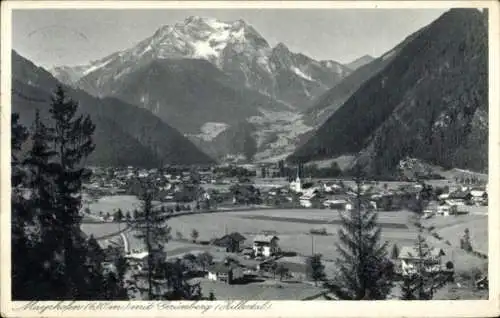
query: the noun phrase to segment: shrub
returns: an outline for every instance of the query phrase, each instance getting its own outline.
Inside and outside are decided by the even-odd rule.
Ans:
[[[433,234],[432,232],[432,236],[439,240],[443,239],[442,238],[439,234],[434,232]]]
[[[328,235],[328,233],[326,229],[327,228],[323,228],[319,229],[310,229],[310,234],[319,235]]]
[[[454,269],[454,265],[453,262],[449,261],[445,263],[447,264],[445,265],[448,270],[450,270]]]
[[[281,254],[285,257],[292,257],[297,256],[297,252],[293,251],[282,251]]]

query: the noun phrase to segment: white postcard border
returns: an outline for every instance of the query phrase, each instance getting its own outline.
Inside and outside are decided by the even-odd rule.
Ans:
[[[499,279],[498,267],[500,258],[499,244],[500,222],[498,211],[500,204],[500,171],[499,90],[499,4],[495,1],[313,1],[199,1],[171,1],[167,2],[139,1],[6,1],[2,2],[1,22],[1,86],[0,131],[1,135],[0,170],[0,199],[1,205],[0,214],[1,290],[1,315],[8,317],[115,317],[177,316],[190,317],[232,317],[236,315],[242,317],[302,317],[306,316],[325,317],[481,317],[497,316],[500,312]],[[338,301],[249,301],[242,303],[235,301],[230,305],[225,301],[207,302],[151,302],[147,301],[103,302],[28,302],[10,301],[10,254],[11,250],[10,237],[10,142],[11,38],[12,9],[28,9],[59,8],[89,9],[176,8],[293,8],[297,9],[320,8],[331,9],[350,8],[451,8],[453,7],[473,7],[489,9],[489,182],[489,217],[488,221],[489,241],[489,300],[431,301],[399,301],[395,300],[354,302]],[[129,309],[140,304],[146,306],[144,310]],[[179,309],[181,305],[191,304],[191,309]],[[255,309],[243,309],[252,305]],[[23,310],[18,308],[32,308]]]

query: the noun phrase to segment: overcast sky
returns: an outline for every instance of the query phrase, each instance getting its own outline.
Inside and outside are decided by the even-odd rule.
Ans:
[[[49,68],[56,65],[77,65],[101,58],[114,52],[128,48],[152,34],[162,25],[173,25],[192,15],[217,18],[223,21],[242,19],[251,25],[273,46],[282,41],[294,52],[300,52],[317,59],[329,59],[346,63],[366,54],[379,56],[393,47],[410,34],[433,21],[443,13],[446,9],[344,9],[340,10],[328,9],[267,9],[263,10],[247,9],[206,9],[190,10],[186,9],[124,10],[89,10],[48,9],[44,10],[13,10],[13,48],[36,64]]]

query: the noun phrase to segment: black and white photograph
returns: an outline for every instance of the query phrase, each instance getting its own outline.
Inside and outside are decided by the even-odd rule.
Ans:
[[[45,301],[131,301],[131,308],[142,301],[249,301],[266,304],[282,301],[371,301],[490,300],[488,247],[495,249],[488,226],[492,176],[491,159],[490,112],[491,15],[497,8],[487,1],[480,7],[340,7],[325,8],[233,7],[120,8],[86,7],[10,8],[10,41],[6,50],[2,42],[2,69],[8,64],[9,78],[2,77],[2,96],[7,86],[10,108],[2,110],[2,151],[11,150],[2,167],[2,204],[2,234],[2,267],[10,259],[8,267],[9,300],[40,304]],[[11,244],[6,255],[3,244]]]

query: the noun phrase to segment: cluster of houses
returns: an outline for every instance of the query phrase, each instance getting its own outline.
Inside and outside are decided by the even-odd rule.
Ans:
[[[478,206],[488,206],[488,195],[485,188],[470,188],[464,187],[448,193],[444,193],[440,195],[434,200],[429,201],[424,211],[424,218],[429,218],[435,215],[445,216],[461,214],[462,213],[467,213],[464,209],[465,206],[475,205]]]
[[[352,209],[357,196],[352,189],[347,188],[342,181],[318,182],[303,182],[299,176],[289,184],[288,191],[298,196],[300,206],[306,208],[329,208],[348,211]],[[446,188],[444,193],[436,194],[431,187],[431,192],[423,201],[428,203],[426,210],[427,214],[448,215],[459,213],[461,206],[472,205],[488,206],[488,195],[485,187],[478,186],[474,187],[464,187],[460,186],[454,189]],[[399,210],[404,207],[404,202],[411,198],[419,199],[424,191],[429,190],[424,185],[415,183],[411,184],[402,185],[395,189],[388,189],[387,185],[378,186],[374,183],[366,182],[361,186],[361,198],[364,203],[376,210],[390,211],[395,210]],[[278,194],[280,189],[275,190]]]
[[[224,251],[223,255],[228,255],[231,257],[225,257],[221,260],[213,262],[203,269],[206,278],[231,284],[235,283],[242,279],[249,272],[255,271],[260,269],[260,265],[265,263],[272,259],[279,257],[281,251],[278,244],[279,239],[276,235],[264,234],[260,234],[255,236],[251,245],[246,247],[242,244],[247,240],[241,233],[233,232],[211,241],[210,244],[220,248],[219,251]],[[147,263],[149,254],[145,249],[135,250],[127,250],[122,247],[121,250],[127,260],[128,265],[130,269],[136,272],[144,272],[147,267]],[[154,261],[167,260],[167,255],[161,246],[153,248],[153,257]],[[109,270],[111,262],[106,260],[105,268]]]

